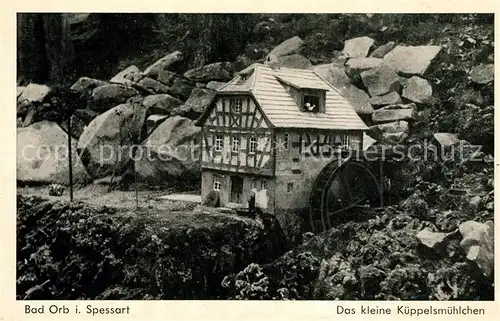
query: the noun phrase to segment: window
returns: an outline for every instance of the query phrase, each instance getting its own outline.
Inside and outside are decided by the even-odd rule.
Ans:
[[[291,193],[293,192],[294,184],[295,183],[287,183],[287,193]]]
[[[224,144],[223,135],[216,135],[215,138],[215,151],[217,151],[219,152],[223,150],[224,146]]]
[[[341,135],[341,147],[344,148],[349,148],[350,145],[349,144],[350,142],[349,135]]]
[[[249,144],[249,153],[255,153],[255,152],[257,148],[257,138],[254,136],[253,135],[250,139]]]
[[[256,189],[257,189],[257,182],[256,180],[252,180],[251,183],[251,190]]]
[[[303,101],[303,107],[304,111],[309,112],[319,112],[320,110],[320,96],[318,95],[304,94]]]
[[[290,149],[289,148],[289,135],[290,134],[286,133],[284,135],[284,141],[283,148],[286,150]]]
[[[239,152],[240,148],[240,138],[238,137],[232,137],[232,152]]]
[[[261,180],[261,190],[266,190],[267,188],[267,181],[265,180]]]
[[[218,191],[222,190],[221,189],[221,177],[217,176],[214,177],[213,190]]]
[[[241,110],[242,102],[241,98],[238,97],[233,100],[232,110],[233,108],[233,113],[241,113]]]

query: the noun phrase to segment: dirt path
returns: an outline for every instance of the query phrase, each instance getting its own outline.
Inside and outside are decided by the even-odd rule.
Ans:
[[[136,209],[136,195],[135,191],[124,191],[114,190],[109,193],[107,185],[92,184],[79,189],[74,189],[74,200],[83,202],[99,206],[105,206],[122,209]],[[193,204],[188,196],[185,201],[173,200],[165,198],[161,200],[159,197],[170,194],[171,191],[167,190],[149,191],[151,190],[142,190],[138,192],[139,208],[145,208],[163,210],[177,211],[194,207]],[[62,196],[58,197],[49,195],[49,189],[45,186],[37,187],[21,187],[17,189],[18,193],[25,195],[34,195],[39,196],[53,200],[69,200],[69,190],[67,187]]]

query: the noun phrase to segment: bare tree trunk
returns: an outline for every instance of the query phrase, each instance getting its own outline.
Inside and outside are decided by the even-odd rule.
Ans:
[[[71,114],[68,118],[68,159],[69,177],[70,197],[70,202],[74,201],[73,200],[73,181],[72,160],[72,132],[71,121],[72,117]]]

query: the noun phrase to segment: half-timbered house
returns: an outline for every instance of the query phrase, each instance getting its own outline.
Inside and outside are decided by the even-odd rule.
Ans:
[[[264,212],[273,213],[296,211],[307,208],[309,194],[314,180],[323,167],[331,161],[331,156],[336,148],[362,149],[363,131],[369,129],[355,111],[351,103],[338,92],[334,87],[311,70],[305,70],[282,68],[278,69],[260,64],[254,64],[241,72],[231,81],[219,89],[212,102],[198,121],[198,125],[202,126],[202,199],[206,198],[210,191],[215,190],[219,192],[221,205],[226,206],[230,203],[246,205],[253,192],[256,196],[256,203]]]

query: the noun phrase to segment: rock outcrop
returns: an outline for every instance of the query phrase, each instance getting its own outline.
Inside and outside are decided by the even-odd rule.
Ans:
[[[108,84],[107,82],[100,80],[87,77],[81,77],[72,85],[70,89],[78,92],[85,96],[91,96],[93,90],[98,87],[103,86]]]
[[[90,108],[94,110],[99,112],[103,112],[108,110],[113,107],[126,102],[130,98],[138,94],[137,90],[133,88],[121,85],[115,84],[107,84],[95,88],[92,93],[92,99],[89,105]]]
[[[358,57],[363,58],[367,56],[371,47],[372,47],[375,41],[371,38],[365,36],[351,39],[345,41],[344,48],[342,52],[343,56],[350,58],[356,58]]]
[[[459,230],[463,238],[459,245],[467,253],[467,259],[476,263],[486,277],[493,277],[494,263],[494,225],[492,220],[485,223],[481,223],[473,221],[467,221],[460,225]]]
[[[470,78],[474,83],[481,84],[486,84],[492,82],[494,79],[494,65],[492,64],[481,64],[477,66],[476,66],[472,69],[470,74]]]
[[[377,108],[378,108],[385,105],[389,105],[402,104],[403,102],[400,95],[396,92],[393,91],[389,93],[381,96],[374,96],[370,98],[370,103]]]
[[[128,147],[132,142],[128,127],[134,114],[134,107],[129,104],[121,104],[101,114],[92,120],[79,138],[77,148],[90,175],[94,178],[102,178],[114,171],[118,172],[124,167],[130,158],[130,151]]]
[[[158,77],[158,74],[163,70],[167,70],[172,66],[181,61],[184,59],[184,55],[179,51],[175,51],[173,52],[168,54],[151,65],[144,70],[144,75],[154,78]]]
[[[399,91],[400,83],[400,78],[393,69],[387,66],[383,65],[383,66],[364,71],[360,74],[362,80],[370,95],[371,96],[378,96],[386,94],[392,91]]]
[[[174,111],[180,106],[182,105],[182,101],[178,99],[167,94],[158,94],[146,96],[142,102],[143,105],[149,108],[149,113],[152,114],[170,115]]]
[[[68,136],[56,123],[47,121],[41,121],[24,128],[17,128],[17,146],[16,173],[17,181],[25,183],[38,184],[51,184],[53,183],[66,185],[69,184],[69,177],[68,160],[69,154],[68,145]],[[90,180],[86,170],[76,152],[76,141],[72,140],[72,156],[73,180],[76,185],[85,184]]]
[[[423,75],[441,50],[441,46],[406,46],[398,45],[391,51],[384,56],[384,61],[383,63],[399,73],[413,75]]]
[[[403,89],[402,96],[416,103],[428,103],[432,97],[432,87],[430,83],[425,79],[423,79],[417,76],[414,76],[408,79],[407,83]]]
[[[109,82],[112,83],[116,83],[125,85],[130,86],[138,82],[143,76],[140,72],[139,68],[133,65],[132,65],[120,72],[112,78],[111,78]]]
[[[51,90],[51,88],[45,85],[31,83],[23,89],[18,100],[23,101],[41,103]]]
[[[211,64],[207,65],[194,69],[189,70],[183,75],[187,78],[194,82],[200,82],[207,83],[211,81],[228,81],[233,78],[234,68],[231,62],[218,62]]]
[[[375,110],[372,115],[372,119],[374,123],[383,123],[396,121],[403,120],[408,121],[415,120],[417,115],[416,106],[413,102],[409,104],[403,104],[391,105]]]
[[[170,178],[178,178],[182,177],[187,180],[195,175],[199,175],[199,155],[200,151],[197,145],[199,142],[199,135],[201,128],[194,125],[194,121],[180,116],[175,116],[167,119],[160,124],[143,143],[143,148],[147,157],[143,157],[136,162],[136,170],[141,181],[151,183],[163,183]]]

